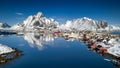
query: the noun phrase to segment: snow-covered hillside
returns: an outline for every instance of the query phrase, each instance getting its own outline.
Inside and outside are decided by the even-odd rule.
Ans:
[[[112,31],[120,31],[120,25],[110,25],[111,32]]]
[[[11,27],[12,30],[26,30],[27,31],[32,30],[45,29],[52,29],[58,27],[58,22],[51,18],[48,18],[44,17],[42,13],[40,12],[38,12],[37,15],[31,16],[28,17],[22,24],[18,24]]]
[[[66,29],[73,30],[71,29],[82,30],[91,30],[89,31],[93,30],[91,31],[95,30],[94,31],[98,29],[103,29],[107,27],[108,25],[106,21],[102,21],[100,22],[96,20],[93,20],[89,18],[85,17],[81,18],[80,18],[69,21],[71,20],[69,20],[64,24],[60,26],[60,29]]]

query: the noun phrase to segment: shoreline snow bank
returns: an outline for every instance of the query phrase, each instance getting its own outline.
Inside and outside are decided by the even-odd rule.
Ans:
[[[0,55],[5,53],[9,53],[14,51],[15,50],[10,47],[2,44],[0,44]]]
[[[108,50],[108,54],[109,53],[118,57],[120,57],[120,42],[114,42],[112,48],[111,46]]]

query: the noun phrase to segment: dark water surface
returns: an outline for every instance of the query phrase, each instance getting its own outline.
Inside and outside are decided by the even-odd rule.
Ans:
[[[120,35],[120,31],[116,32],[111,32],[111,34],[116,34]]]
[[[1,36],[0,39],[0,43],[12,47],[16,48],[22,51],[23,51],[24,55],[19,58],[16,59],[7,64],[3,65],[0,65],[0,68],[116,68],[112,63],[104,60],[105,58],[109,59],[108,57],[104,57],[89,50],[88,49],[86,45],[84,43],[77,40],[72,41],[68,41],[63,38],[58,37],[56,38],[44,36],[45,37],[37,36],[32,36],[26,35],[28,36],[21,36],[11,35],[9,36]]]

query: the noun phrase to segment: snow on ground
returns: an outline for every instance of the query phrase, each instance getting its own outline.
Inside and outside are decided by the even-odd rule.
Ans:
[[[112,46],[108,49],[108,53],[109,53],[118,57],[120,57],[120,42],[113,42],[112,44],[114,45]]]
[[[5,53],[9,53],[14,51],[12,48],[5,45],[0,44],[0,55]]]

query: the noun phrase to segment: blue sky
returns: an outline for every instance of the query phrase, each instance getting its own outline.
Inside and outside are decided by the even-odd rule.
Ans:
[[[5,22],[11,25],[18,23],[22,23],[29,15],[34,15],[38,13],[36,12],[42,12],[44,15],[45,16],[49,18],[53,18],[61,23],[65,23],[66,20],[70,20],[78,18],[87,17],[97,20],[106,20],[108,23],[113,24],[120,24],[120,0],[0,0],[0,22]]]

